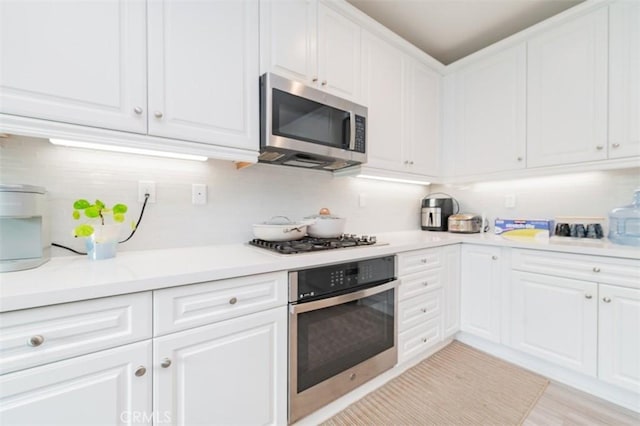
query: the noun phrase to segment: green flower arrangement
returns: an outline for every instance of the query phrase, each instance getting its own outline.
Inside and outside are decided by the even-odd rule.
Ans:
[[[73,205],[73,219],[80,220],[83,215],[90,220],[94,222],[99,222],[100,225],[105,225],[105,219],[109,217],[115,223],[123,223],[125,220],[125,214],[129,208],[124,204],[115,204],[112,208],[108,208],[102,201],[98,200],[93,204],[84,199],[77,199]],[[75,237],[88,237],[94,234],[95,230],[93,226],[88,223],[84,223],[74,228],[73,232]]]

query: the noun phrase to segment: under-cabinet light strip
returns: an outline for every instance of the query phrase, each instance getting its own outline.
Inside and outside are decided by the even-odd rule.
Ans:
[[[54,138],[48,140],[55,145],[80,148],[98,150],[109,151],[151,156],[198,161],[205,161],[209,158],[205,156],[151,150],[138,148],[127,147],[112,145],[86,142],[74,141]]]
[[[380,176],[368,175],[364,174],[360,174],[355,177],[362,178],[379,180],[388,181],[402,183],[416,184],[421,185],[430,185],[432,182],[425,181],[405,179],[397,178],[393,178]]]

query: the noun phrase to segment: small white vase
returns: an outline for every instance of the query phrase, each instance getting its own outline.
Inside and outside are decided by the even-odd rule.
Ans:
[[[121,228],[121,224],[110,224],[108,225],[99,225],[94,227],[94,233],[86,239],[87,256],[92,260],[99,260],[112,258],[116,256],[118,242]]]

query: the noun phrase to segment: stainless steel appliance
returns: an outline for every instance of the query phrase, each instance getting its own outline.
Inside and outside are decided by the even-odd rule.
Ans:
[[[349,101],[268,72],[260,77],[260,151],[259,162],[332,171],[366,162],[366,133],[367,108]]]
[[[350,234],[345,234],[337,238],[317,238],[308,236],[301,239],[289,241],[271,241],[259,239],[252,239],[249,244],[257,247],[264,248],[282,254],[295,254],[343,248],[365,246],[377,244],[377,238],[373,236]]]
[[[452,215],[448,218],[448,222],[449,232],[456,233],[478,233],[482,231],[483,225],[483,218],[478,215],[467,213],[458,214]]]
[[[447,231],[448,227],[448,217],[453,214],[453,198],[425,198],[422,200],[421,217],[421,226],[422,230],[437,231]]]
[[[30,185],[14,185],[0,184],[0,272],[17,271],[36,267],[50,260],[50,252],[51,242],[50,237],[49,218],[47,210],[44,188]]]
[[[289,423],[293,422],[325,405],[394,366],[397,361],[397,288],[398,282],[395,278],[395,255],[289,272]]]

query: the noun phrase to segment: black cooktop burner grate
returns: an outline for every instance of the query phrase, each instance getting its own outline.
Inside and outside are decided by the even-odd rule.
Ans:
[[[353,234],[346,235],[336,238],[316,238],[308,236],[298,240],[290,241],[275,242],[258,239],[254,239],[248,244],[258,247],[274,251],[281,254],[293,254],[344,248],[352,247],[373,245],[376,244],[376,236],[360,236]]]

